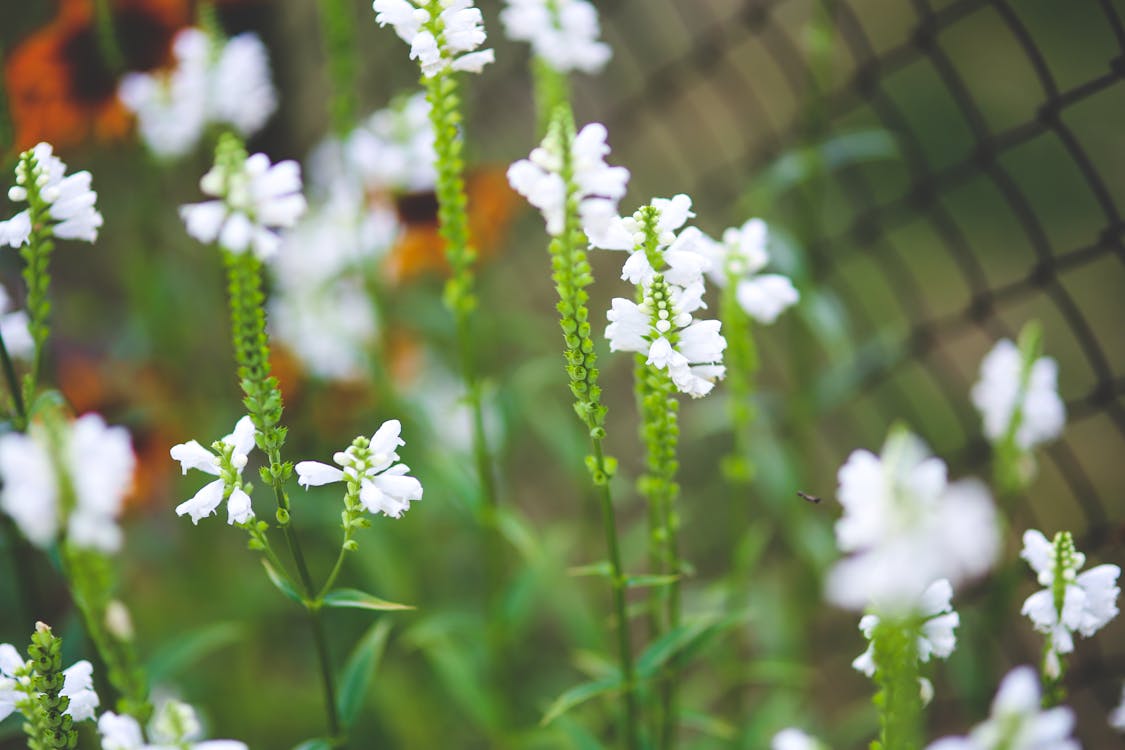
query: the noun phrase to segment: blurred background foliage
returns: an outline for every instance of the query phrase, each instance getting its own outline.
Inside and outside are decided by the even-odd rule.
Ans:
[[[968,394],[984,352],[1033,317],[1042,321],[1071,421],[1063,439],[1046,449],[1032,490],[1008,503],[1007,565],[954,603],[963,615],[958,652],[936,668],[931,733],[963,730],[983,716],[998,678],[1012,665],[1037,661],[1040,640],[1017,610],[1034,583],[1015,556],[1024,528],[1073,529],[1092,561],[1122,563],[1125,432],[1125,248],[1122,244],[1125,161],[1120,135],[1125,105],[1125,2],[1102,0],[609,0],[597,3],[615,58],[602,76],[575,80],[576,117],[608,124],[614,162],[634,172],[627,210],[653,195],[692,194],[705,232],[761,215],[775,229],[774,258],[803,291],[799,308],[756,334],[760,355],[751,483],[728,481],[720,467],[733,442],[725,391],[682,408],[683,555],[692,567],[684,608],[701,617],[685,688],[685,746],[763,748],[778,728],[797,722],[841,748],[863,747],[875,728],[870,682],[848,666],[864,646],[854,618],[822,603],[819,576],[833,558],[834,503],[804,504],[797,489],[832,498],[836,469],[855,448],[878,449],[892,421],[904,420],[950,462],[952,474],[987,473],[988,456]],[[569,407],[541,222],[515,202],[496,175],[537,141],[526,48],[502,40],[497,2],[480,2],[499,61],[466,85],[469,154],[477,176],[472,204],[489,236],[480,273],[480,350],[493,410],[504,519],[499,627],[489,628],[475,481],[459,421],[449,318],[440,304],[440,273],[405,274],[385,285],[382,326],[391,384],[317,382],[279,346],[274,359],[287,401],[288,459],[323,459],[389,417],[404,419],[405,458],[426,486],[426,496],[402,520],[376,519],[341,581],[419,609],[386,615],[391,636],[353,736],[355,748],[592,748],[612,730],[614,703],[594,701],[539,729],[541,713],[567,687],[607,669],[607,592],[603,579],[572,573],[602,558],[601,531],[582,462],[586,443]],[[97,410],[131,429],[142,462],[120,564],[121,586],[157,691],[173,691],[203,708],[213,736],[235,736],[258,748],[284,748],[320,732],[322,708],[306,621],[270,585],[239,534],[214,518],[194,529],[171,510],[196,487],[180,480],[166,452],[174,442],[225,435],[239,415],[219,255],[186,237],[174,208],[198,197],[197,181],[211,161],[207,148],[169,167],[147,158],[112,98],[116,78],[93,38],[91,0],[3,4],[0,28],[15,150],[49,138],[72,167],[92,170],[106,224],[96,248],[62,246],[55,256],[53,377],[78,411]],[[225,31],[255,30],[270,46],[280,111],[250,146],[275,158],[303,158],[329,129],[329,84],[317,1],[227,0],[216,5]],[[86,647],[58,576],[46,557],[27,560],[34,577],[21,587],[6,553],[0,566],[0,641],[23,642],[35,619],[51,621],[76,655]],[[644,572],[643,510],[631,490],[639,465],[629,356],[605,356],[609,449],[623,461],[617,497],[630,569]],[[1120,618],[1094,641],[1080,643],[1069,682],[1085,747],[1115,747],[1104,717],[1119,695],[1125,662]],[[358,112],[367,113],[418,87],[401,41],[376,26],[367,0],[346,1],[356,42]],[[169,32],[193,18],[188,0],[121,0],[112,4],[127,57],[150,65],[164,55]],[[339,502],[332,491],[294,492],[294,510],[317,571],[326,571],[336,551]],[[371,624],[370,612],[331,613],[337,662]],[[596,254],[592,311],[622,292],[616,256]],[[20,300],[17,254],[0,253],[2,282]],[[0,747],[21,747],[15,720],[7,721]]]

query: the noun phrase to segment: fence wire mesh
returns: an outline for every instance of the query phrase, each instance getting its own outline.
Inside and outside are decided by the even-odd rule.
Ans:
[[[1060,361],[1060,389],[1069,410],[1065,437],[1046,448],[1036,486],[1012,508],[1015,528],[1076,528],[1093,560],[1116,560],[1125,534],[1122,515],[1125,397],[1125,251],[1120,203],[1125,196],[1119,124],[1125,111],[1125,33],[1120,2],[1081,0],[1063,5],[1049,0],[625,0],[600,5],[616,61],[601,78],[579,83],[579,117],[606,121],[618,158],[634,171],[633,196],[685,191],[695,196],[703,228],[714,230],[761,212],[789,237],[806,264],[806,327],[835,318],[857,344],[843,354],[821,330],[819,351],[790,355],[796,323],[764,333],[765,385],[784,389],[801,383],[812,395],[823,489],[830,493],[834,468],[856,447],[876,448],[891,421],[904,419],[952,463],[954,473],[987,471],[987,451],[969,395],[982,355],[1001,337],[1014,338],[1023,322],[1036,317],[1044,323],[1048,352]],[[1091,722],[1114,701],[1125,664],[1117,629],[1089,650],[1077,668]],[[1037,659],[1034,640],[997,642],[1026,662]]]

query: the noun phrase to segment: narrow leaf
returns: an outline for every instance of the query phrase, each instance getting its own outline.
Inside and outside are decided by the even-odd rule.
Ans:
[[[337,706],[341,721],[346,728],[353,724],[369,688],[386,645],[391,628],[390,620],[381,619],[370,628],[356,645],[346,663],[341,674],[338,693]]]
[[[650,679],[671,659],[688,648],[706,635],[722,621],[717,616],[708,615],[684,623],[666,633],[647,647],[638,659],[637,666],[637,674],[643,679]]]
[[[664,574],[662,575],[642,575],[628,576],[626,579],[627,586],[631,588],[653,587],[666,586],[676,582],[681,577],[678,575]]]
[[[608,578],[612,576],[612,568],[607,560],[601,562],[575,567],[569,568],[567,572],[571,577],[599,576]]]
[[[246,629],[239,623],[220,622],[208,625],[182,636],[158,649],[148,660],[147,670],[150,680],[155,683],[170,682],[187,666],[192,665],[214,652],[238,642],[246,636]]]
[[[294,750],[332,750],[333,745],[329,740],[321,738],[315,738],[303,742],[296,746],[295,746]]]
[[[355,589],[343,588],[328,592],[323,599],[324,606],[339,608],[356,608],[377,611],[394,611],[416,609],[413,606],[391,602]]]
[[[554,701],[545,713],[539,726],[546,726],[575,707],[603,694],[619,691],[622,685],[620,675],[615,674],[608,678],[581,684],[564,692]]]
[[[263,558],[262,563],[270,580],[276,588],[280,591],[287,597],[298,603],[304,603],[302,598],[293,587],[289,580],[272,566],[267,559]]]

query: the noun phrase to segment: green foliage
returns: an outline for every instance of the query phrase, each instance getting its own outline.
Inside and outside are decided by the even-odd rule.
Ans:
[[[390,611],[413,610],[413,606],[388,601],[359,590],[347,588],[331,590],[324,595],[321,600],[324,606],[334,608],[349,608],[364,609],[374,611]]]
[[[382,619],[373,624],[355,646],[341,673],[338,694],[338,710],[343,727],[349,727],[353,725],[374,677],[387,644],[391,628],[390,620]]]
[[[354,37],[355,33],[352,6],[347,0],[320,0],[320,21],[332,90],[330,105],[330,114],[333,130],[337,136],[344,137],[355,124],[357,103],[355,93],[356,61]]]

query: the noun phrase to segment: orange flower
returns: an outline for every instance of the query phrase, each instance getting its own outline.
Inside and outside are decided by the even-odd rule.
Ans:
[[[22,150],[44,140],[63,148],[91,138],[107,140],[123,137],[130,129],[131,119],[116,97],[119,71],[114,71],[100,48],[93,0],[61,0],[56,18],[14,47],[4,67],[5,83],[14,130],[15,149]],[[190,0],[116,0],[113,5],[114,29],[127,70],[152,70],[168,63],[173,34],[190,21]]]

